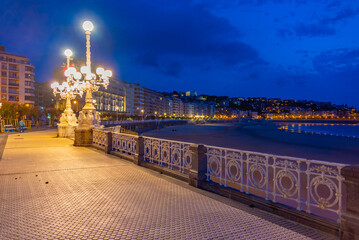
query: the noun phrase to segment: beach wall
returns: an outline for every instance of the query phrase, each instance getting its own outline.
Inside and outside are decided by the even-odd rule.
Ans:
[[[93,146],[106,152],[131,161],[138,165],[152,169],[188,182],[192,186],[204,189],[241,202],[273,213],[332,234],[343,239],[357,239],[359,235],[359,207],[356,202],[359,197],[359,167],[342,164],[318,161],[239,150],[156,138],[119,133],[101,130],[93,130]]]
[[[187,120],[165,120],[160,119],[156,120],[141,120],[121,121],[102,121],[101,124],[102,124],[106,127],[116,126],[120,126],[123,130],[124,129],[141,133],[142,132],[148,131],[165,127],[169,126],[180,125],[184,125],[189,123],[189,121]]]

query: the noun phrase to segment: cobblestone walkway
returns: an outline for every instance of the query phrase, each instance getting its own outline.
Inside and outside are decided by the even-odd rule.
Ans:
[[[55,138],[55,131],[43,131],[9,136],[0,165],[0,239],[331,239],[331,237],[315,230],[256,209],[251,208],[204,191],[190,187],[185,183],[162,175],[90,148],[72,147],[72,140]]]

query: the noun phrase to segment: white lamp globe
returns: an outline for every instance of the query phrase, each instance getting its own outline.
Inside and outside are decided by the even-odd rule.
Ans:
[[[88,69],[87,66],[82,66],[80,69],[81,73],[85,74],[89,71],[86,70]]]
[[[65,69],[64,75],[67,77],[71,76],[70,75],[69,69],[67,69],[66,71]]]
[[[82,78],[80,77],[82,76],[80,72],[76,72],[74,75],[74,78],[78,80]]]
[[[59,85],[59,83],[57,82],[55,82],[51,84],[51,88],[57,88]]]
[[[73,67],[69,67],[68,69],[69,73],[73,75],[74,74],[76,73],[76,69]]]
[[[95,28],[94,27],[91,21],[85,21],[83,24],[83,29],[86,31],[91,31]]]
[[[85,79],[87,80],[91,80],[92,78],[92,76],[90,75],[86,75]]]
[[[96,69],[96,73],[99,75],[103,75],[104,73],[104,69],[100,67]]]
[[[71,50],[70,49],[66,49],[64,52],[65,56],[67,57],[71,57],[73,54]]]
[[[106,70],[104,74],[108,77],[112,77],[112,71],[110,70]]]
[[[66,82],[65,81],[62,85],[67,88],[68,87],[69,87],[68,83]]]

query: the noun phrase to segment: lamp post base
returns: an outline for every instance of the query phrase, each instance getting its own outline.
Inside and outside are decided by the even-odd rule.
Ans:
[[[72,138],[74,137],[74,131],[77,126],[77,121],[76,116],[73,112],[72,108],[71,107],[70,98],[68,97],[67,99],[66,108],[64,112],[62,114],[60,119],[60,123],[58,125],[58,137],[67,138],[69,137]]]
[[[76,125],[62,124],[61,123],[57,125],[58,127],[58,137],[63,138],[74,138],[75,134],[75,130],[77,126],[77,123]]]
[[[75,132],[75,137],[74,146],[91,146],[93,138],[93,134],[92,136],[93,130],[91,129],[76,129]]]
[[[99,128],[101,127],[100,122],[101,124],[100,116],[99,112],[98,112],[94,109],[82,109],[84,110],[80,111],[78,121],[78,129],[86,129]]]
[[[78,122],[78,126],[75,131],[75,137],[74,146],[90,146],[92,143],[93,138],[92,134],[92,130],[95,128],[101,128],[100,121],[100,114],[94,109],[83,109],[79,114]]]

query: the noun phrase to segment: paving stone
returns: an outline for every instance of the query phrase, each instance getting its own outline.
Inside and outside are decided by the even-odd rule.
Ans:
[[[186,184],[93,149],[73,147],[71,140],[54,138],[54,131],[38,132],[21,134],[23,139],[15,139],[10,134],[0,165],[0,239],[332,239],[329,235],[262,211],[244,206],[234,207],[210,197],[190,187]],[[14,176],[22,178],[15,181]]]

